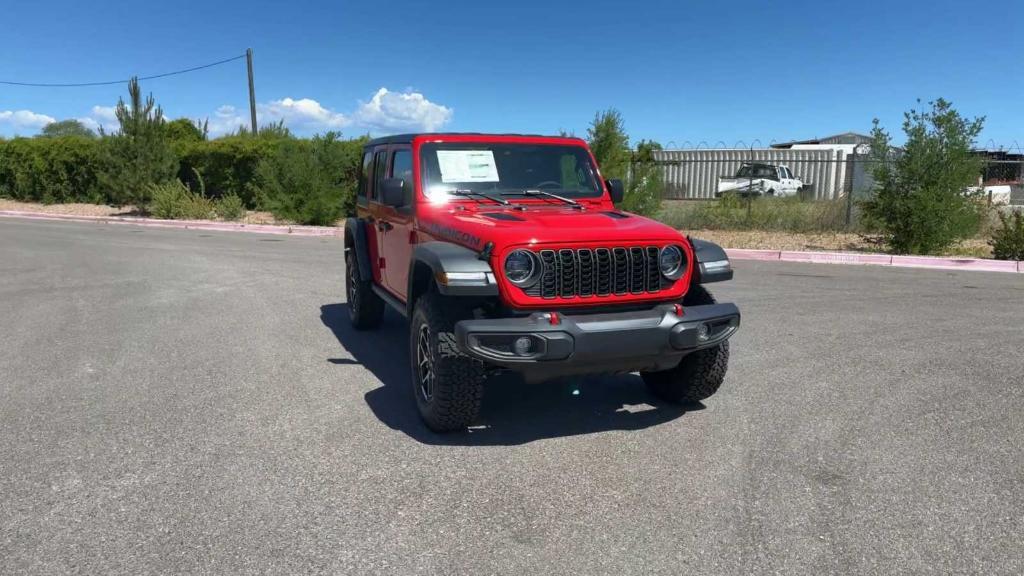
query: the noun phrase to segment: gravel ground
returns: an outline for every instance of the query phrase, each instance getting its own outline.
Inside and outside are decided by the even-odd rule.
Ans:
[[[651,399],[635,375],[572,380],[529,387],[505,377],[490,382],[480,428],[445,437],[429,433],[418,421],[409,394],[406,324],[392,313],[378,332],[355,333],[346,322],[340,240],[1,219],[0,227],[0,574],[331,573],[368,574],[901,574],[1019,574],[1024,572],[1024,353],[1024,280],[1019,275],[737,261],[737,280],[714,287],[719,299],[737,302],[744,314],[725,387],[702,405],[682,410]]]
[[[18,201],[0,198],[0,210],[4,210],[80,216],[142,216],[134,206],[128,206],[118,207],[103,205],[80,203],[52,204],[44,204]],[[249,210],[239,221],[249,224],[291,224],[292,222],[277,219],[269,212]]]

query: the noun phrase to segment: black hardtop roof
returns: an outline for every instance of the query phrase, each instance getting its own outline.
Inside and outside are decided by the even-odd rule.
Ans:
[[[427,132],[423,133],[408,133],[385,136],[372,139],[365,144],[365,146],[374,146],[384,144],[396,144],[411,143],[414,138],[419,137],[469,136],[523,137],[554,138],[564,138],[568,140],[580,140],[580,138],[573,136],[545,135],[537,134],[499,133],[464,132]]]

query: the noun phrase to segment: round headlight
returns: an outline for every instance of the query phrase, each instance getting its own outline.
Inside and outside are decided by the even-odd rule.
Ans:
[[[522,287],[527,287],[535,283],[539,276],[539,264],[537,261],[537,257],[533,252],[519,249],[512,252],[505,258],[504,269],[506,278],[515,285]]]
[[[671,280],[675,280],[682,276],[685,269],[683,252],[678,246],[670,245],[662,248],[659,258],[659,267],[662,275]]]

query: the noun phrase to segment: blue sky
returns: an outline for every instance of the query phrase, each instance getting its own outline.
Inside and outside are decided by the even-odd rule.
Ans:
[[[96,3],[57,1],[8,3],[0,27],[0,80],[31,82],[85,82],[159,73],[219,60],[254,48],[257,98],[262,122],[280,119],[302,134],[336,128],[347,134],[424,130],[554,133],[561,129],[583,135],[596,111],[613,106],[621,111],[632,139],[653,138],[667,144],[764,143],[869,129],[873,116],[897,132],[903,111],[922,100],[946,97],[965,114],[988,116],[980,145],[1024,146],[1023,2],[767,2],[744,0],[701,2],[648,0],[642,3],[555,0],[407,2],[228,2]],[[208,118],[217,133],[248,119],[244,60],[143,85],[172,117]],[[0,85],[0,135],[33,134],[49,119],[80,118],[93,125],[106,122],[124,87],[35,88]]]

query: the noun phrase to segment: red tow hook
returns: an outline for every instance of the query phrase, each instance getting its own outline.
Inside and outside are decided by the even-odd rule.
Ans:
[[[549,315],[549,321],[551,325],[559,325],[560,323],[560,318],[558,313],[556,312],[550,312]]]
[[[683,306],[677,303],[673,305],[673,307],[675,315],[679,316],[680,317],[684,316],[684,314]]]

